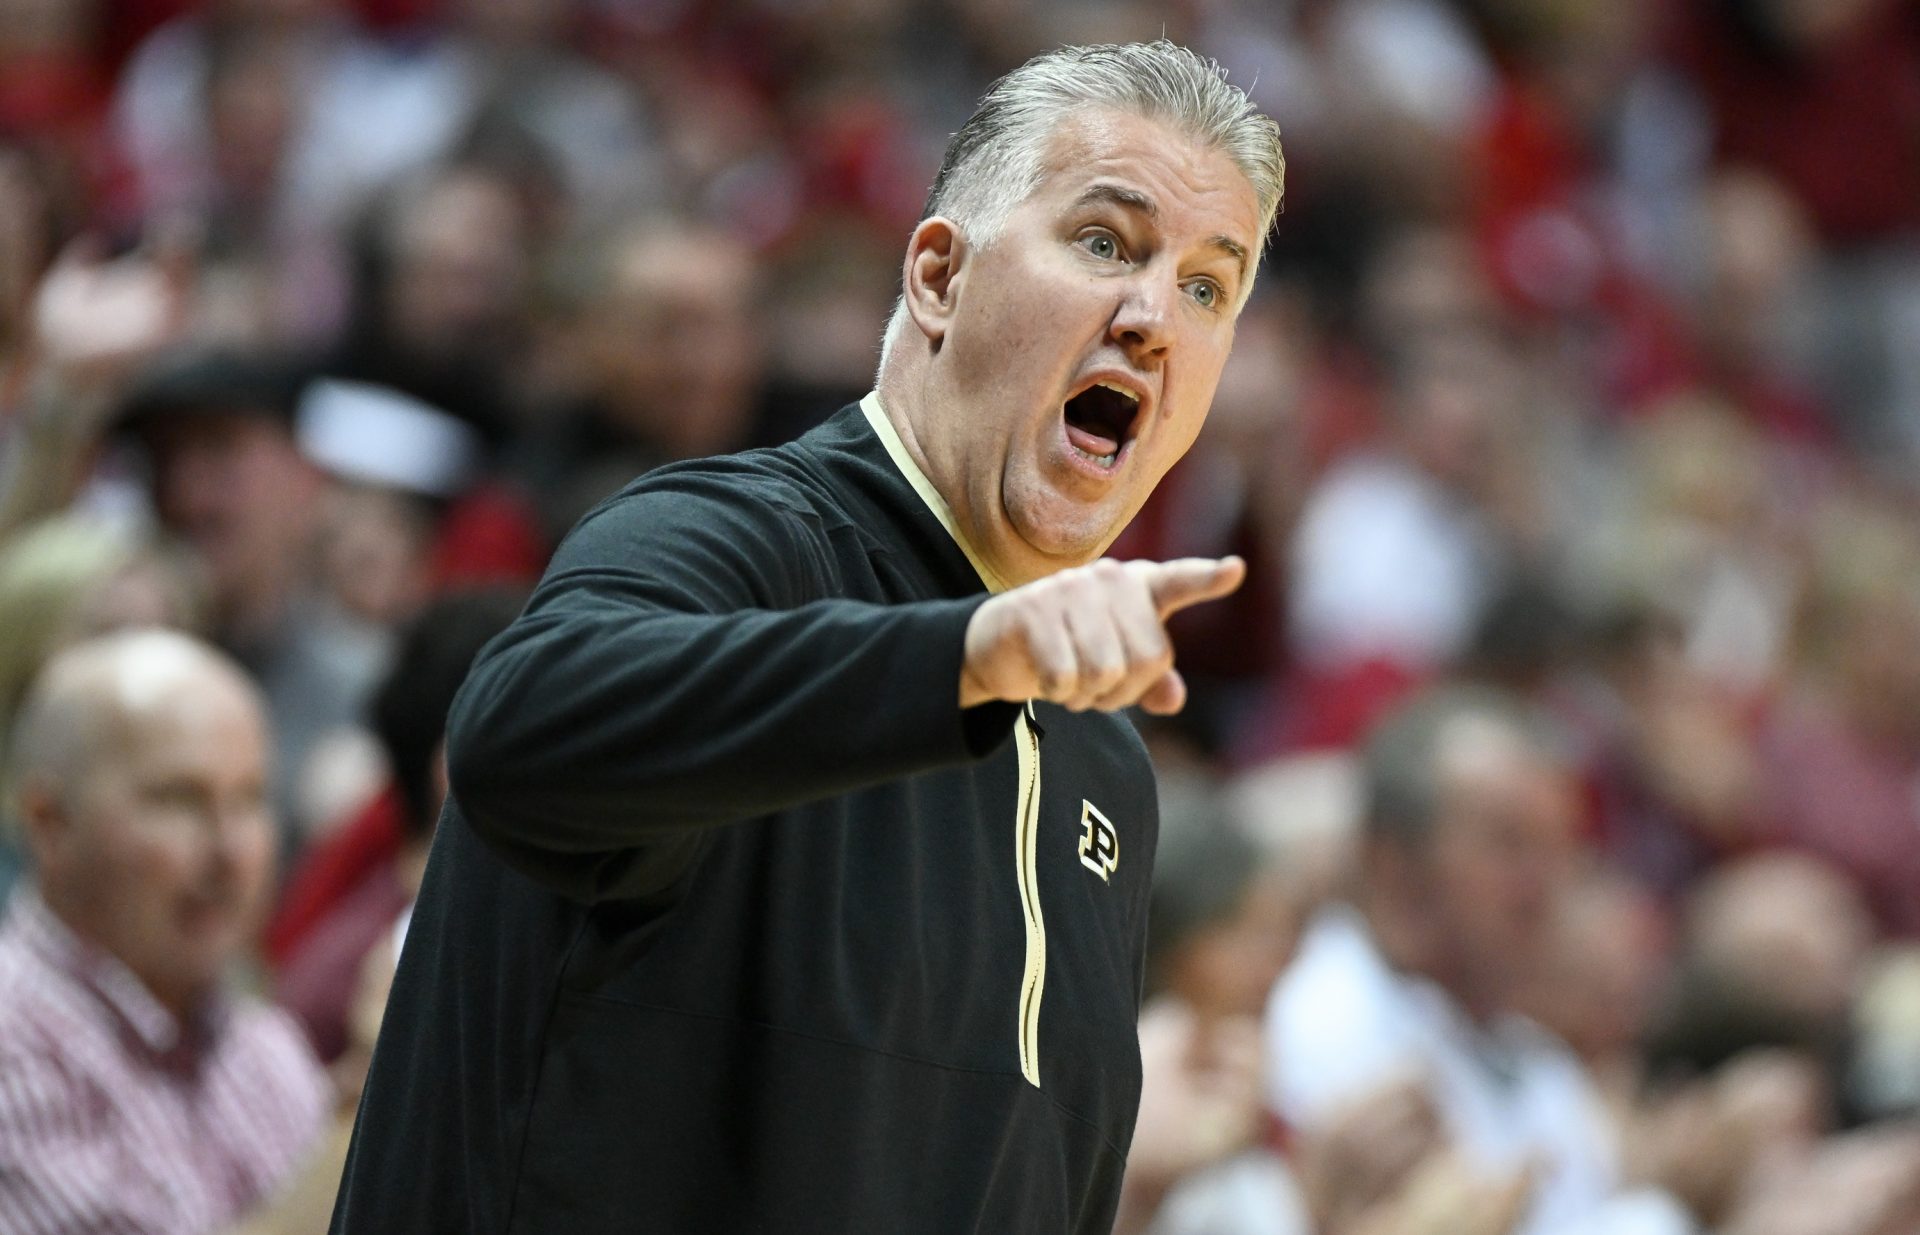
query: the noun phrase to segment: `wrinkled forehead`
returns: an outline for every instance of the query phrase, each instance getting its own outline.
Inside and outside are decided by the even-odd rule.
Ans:
[[[1068,209],[1100,186],[1121,190],[1112,200],[1133,201],[1165,228],[1192,231],[1206,240],[1218,235],[1257,259],[1263,240],[1261,199],[1250,178],[1224,149],[1164,120],[1120,109],[1094,106],[1072,110],[1057,122],[1046,143],[1030,201],[1051,212]]]

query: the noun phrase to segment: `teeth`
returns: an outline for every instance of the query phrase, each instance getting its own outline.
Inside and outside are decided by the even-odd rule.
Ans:
[[[1140,402],[1137,394],[1130,390],[1110,382],[1103,380],[1096,382],[1097,386],[1108,389],[1120,394],[1136,405]]]
[[[1106,455],[1098,455],[1083,449],[1069,442],[1069,448],[1081,457],[1091,461],[1105,469],[1111,469],[1117,462],[1117,452]]]

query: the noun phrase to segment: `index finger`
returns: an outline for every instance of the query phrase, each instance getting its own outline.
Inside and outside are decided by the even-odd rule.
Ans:
[[[1137,561],[1127,565],[1142,576],[1159,617],[1163,620],[1182,609],[1229,595],[1240,587],[1246,576],[1246,563],[1237,555],[1219,559],[1186,558],[1163,562]]]

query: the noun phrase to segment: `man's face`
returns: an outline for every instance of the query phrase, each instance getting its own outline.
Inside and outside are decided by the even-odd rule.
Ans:
[[[74,784],[57,787],[54,826],[36,829],[36,856],[48,901],[77,933],[117,957],[160,999],[178,1010],[207,993],[252,935],[265,901],[274,862],[275,836],[266,799],[266,731],[258,702],[234,681],[212,678],[184,689],[179,684],[117,717]]]
[[[583,338],[608,416],[672,457],[694,457],[738,448],[748,431],[763,368],[755,320],[756,270],[752,252],[732,238],[698,229],[680,229],[644,240],[620,256],[612,287],[588,318]]]
[[[1176,950],[1169,969],[1169,987],[1203,1015],[1260,1017],[1273,985],[1294,955],[1300,926],[1300,905],[1288,876],[1271,869],[1254,880],[1233,915],[1204,929]]]
[[[1578,809],[1573,787],[1564,773],[1508,733],[1456,731],[1460,743],[1442,743],[1440,759],[1441,800],[1425,864],[1433,930],[1453,956],[1445,968],[1472,985],[1477,998],[1505,1000],[1533,976],[1546,955],[1568,872]]]
[[[191,414],[154,426],[150,440],[154,458],[156,507],[163,524],[187,541],[206,564],[221,602],[226,604],[258,577],[278,578],[288,560],[298,560],[305,549],[315,502],[322,486],[318,474],[301,455],[287,427],[271,416],[236,414]]]
[[[924,452],[948,484],[960,520],[976,546],[1011,581],[1027,580],[1096,558],[1136,513],[1162,476],[1189,448],[1202,425],[1233,338],[1235,319],[1262,239],[1256,191],[1230,158],[1156,121],[1097,109],[1070,117],[1058,129],[1042,181],[989,246],[972,252],[953,277],[953,314],[939,356],[958,395],[949,423],[921,431]]]

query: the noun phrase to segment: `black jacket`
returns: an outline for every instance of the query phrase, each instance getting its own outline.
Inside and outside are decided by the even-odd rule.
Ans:
[[[984,595],[980,578],[856,405],[788,447],[656,470],[595,511],[569,536],[521,618],[480,656],[448,725],[452,784],[375,1055],[333,1225],[334,1232],[827,1234],[1108,1233],[1140,1093],[1136,1022],[1156,807],[1145,751],[1124,719],[1051,707],[957,707],[964,627]]]

